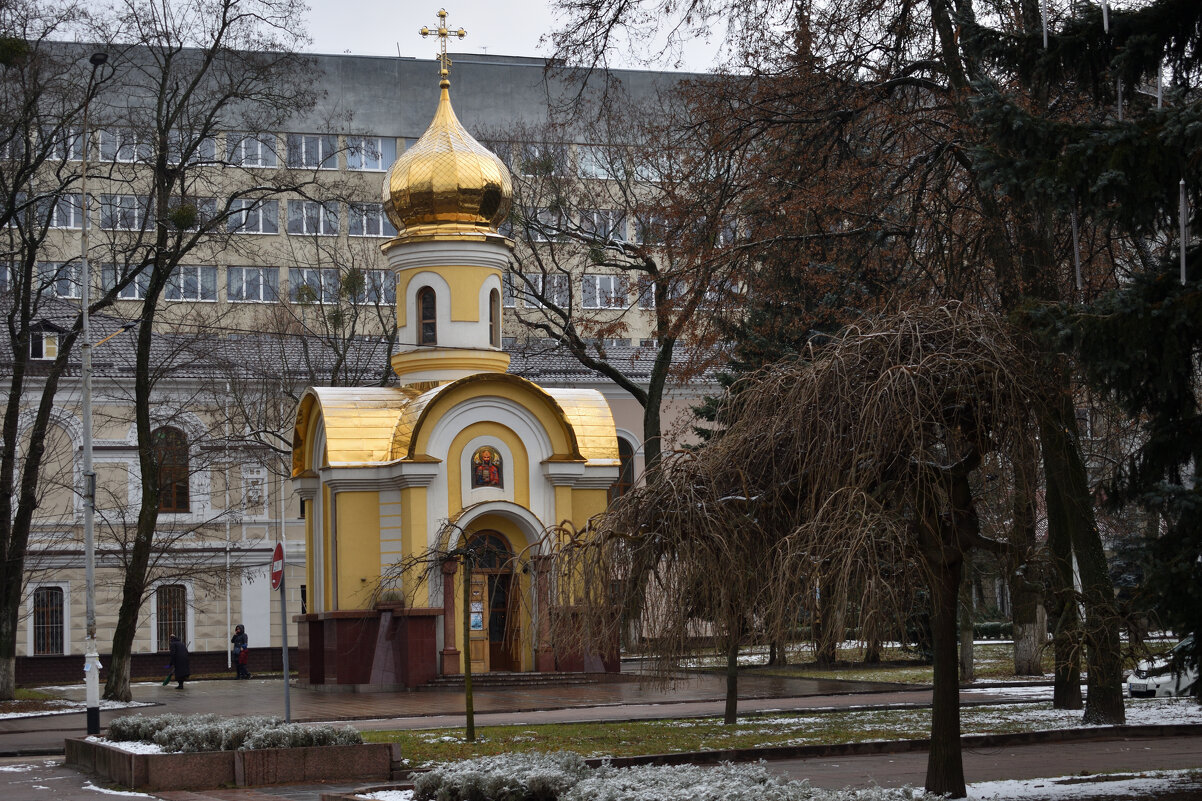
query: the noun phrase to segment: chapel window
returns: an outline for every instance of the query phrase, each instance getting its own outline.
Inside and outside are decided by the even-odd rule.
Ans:
[[[417,294],[417,300],[419,327],[419,345],[436,345],[437,339],[436,298],[434,290],[429,287],[423,287]]]
[[[500,348],[501,344],[501,308],[500,293],[494,289],[490,291],[489,300],[489,321],[490,343],[492,347]]]

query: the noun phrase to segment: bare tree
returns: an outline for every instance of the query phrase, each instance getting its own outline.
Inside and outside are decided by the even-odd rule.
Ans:
[[[114,57],[122,90],[121,98],[111,97],[100,147],[110,194],[102,199],[101,228],[110,231],[106,246],[115,276],[138,275],[139,317],[134,383],[142,497],[136,531],[130,550],[104,697],[128,700],[130,654],[148,574],[162,495],[154,446],[152,356],[158,307],[185,259],[234,240],[228,229],[247,211],[287,190],[300,191],[312,183],[311,172],[287,170],[271,171],[259,177],[243,169],[243,181],[230,186],[228,177],[212,169],[223,164],[244,167],[238,132],[243,132],[260,146],[275,149],[275,133],[285,119],[312,104],[316,96],[304,77],[307,61],[294,53],[301,43],[299,5],[291,0],[221,0],[216,5],[198,0],[162,1],[148,5],[128,1],[100,24],[108,39],[122,43]],[[225,161],[218,159],[217,136],[225,133]]]
[[[598,523],[593,572],[613,577],[627,568],[626,552],[649,549],[666,557],[656,575],[692,572],[692,566],[674,561],[674,555],[696,558],[698,534],[708,532],[710,550],[721,555],[723,566],[702,577],[703,591],[720,601],[727,593],[737,613],[753,617],[770,637],[795,625],[796,609],[819,583],[864,623],[904,608],[897,597],[905,584],[921,584],[930,592],[934,643],[935,685],[927,790],[964,796],[958,697],[956,613],[965,558],[976,547],[1004,554],[1007,543],[982,528],[979,509],[988,494],[979,472],[986,454],[1004,453],[1033,424],[1042,394],[1030,347],[998,318],[956,303],[893,313],[867,322],[813,353],[812,360],[784,363],[753,378],[736,397],[741,408],[726,432],[693,455],[676,457],[644,486],[617,500]],[[693,583],[688,581],[665,609],[672,627],[683,629],[707,607],[688,604]],[[848,607],[852,591],[863,601]]]
[[[521,127],[496,134],[515,143],[513,235],[519,244],[506,291],[512,314],[535,339],[527,348],[563,348],[588,369],[608,379],[630,394],[643,408],[643,440],[647,469],[653,471],[663,447],[661,408],[671,382],[697,375],[713,364],[718,333],[715,319],[734,310],[740,289],[739,271],[749,260],[739,243],[740,153],[708,147],[709,128],[689,121],[677,91],[666,90],[641,104],[628,96],[603,108],[596,119],[575,121],[572,126]],[[635,361],[650,365],[645,381],[636,376]],[[567,146],[568,137],[585,144]]]
[[[4,345],[11,365],[4,414],[0,482],[14,491],[0,493],[0,585],[0,698],[13,698],[17,626],[31,529],[43,490],[39,487],[47,453],[46,433],[51,430],[55,398],[81,330],[79,310],[57,298],[77,296],[80,276],[79,258],[65,258],[52,246],[63,235],[57,230],[81,227],[78,162],[85,146],[80,135],[82,112],[110,76],[106,71],[89,70],[79,50],[51,41],[86,19],[83,7],[73,2],[45,3],[31,1],[6,3],[0,10],[0,222],[0,259],[3,263],[3,312],[6,330]],[[93,296],[92,312],[110,306],[133,276]]]
[[[1107,191],[1088,203],[1095,220],[1082,228],[1082,288],[1073,282],[1071,219],[1098,187],[1092,180],[1107,169],[1115,107],[1109,102],[1095,103],[1098,71],[1075,70],[1068,52],[1091,54],[1079,62],[1136,74],[1127,59],[1138,47],[1119,53],[1095,16],[1078,15],[1065,26],[1063,42],[1074,42],[1037,67],[1036,51],[1025,46],[1040,36],[1039,4],[1026,0],[1002,12],[989,3],[794,2],[770,3],[753,0],[700,0],[682,6],[661,0],[622,2],[590,0],[560,4],[567,13],[556,39],[558,57],[594,79],[623,35],[633,32],[642,14],[666,20],[656,30],[678,38],[720,20],[729,24],[727,40],[738,71],[711,93],[711,114],[726,118],[734,141],[759,142],[756,185],[767,218],[778,222],[781,237],[816,236],[815,242],[834,243],[850,234],[861,246],[839,253],[832,263],[842,270],[868,259],[894,266],[905,289],[929,296],[956,298],[1009,312],[1029,302],[1057,301],[1110,287],[1133,265],[1146,260],[1147,243],[1117,229],[1109,217],[1117,199]],[[1060,363],[1048,373],[1059,377],[1040,421],[1051,550],[1076,557],[1086,591],[1085,643],[1090,677],[1086,721],[1120,723],[1124,718],[1117,616],[1073,409],[1076,384],[1070,365]],[[1045,143],[1066,143],[1059,125],[1101,128],[1095,168],[1045,182],[1036,168],[1015,169],[1014,161],[1034,140],[1019,133],[1038,128]],[[1137,205],[1149,224],[1165,205],[1141,198]],[[766,18],[789,33],[782,37],[756,36]],[[1065,165],[1066,150],[1060,148],[1043,163]]]

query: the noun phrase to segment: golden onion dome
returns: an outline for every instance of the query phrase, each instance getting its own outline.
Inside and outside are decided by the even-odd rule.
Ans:
[[[512,201],[511,174],[498,157],[473,138],[459,122],[451,106],[449,95],[449,81],[444,78],[441,83],[441,97],[432,122],[422,137],[393,163],[384,181],[383,190],[384,210],[402,237],[440,233],[478,233],[495,230],[508,216]]]

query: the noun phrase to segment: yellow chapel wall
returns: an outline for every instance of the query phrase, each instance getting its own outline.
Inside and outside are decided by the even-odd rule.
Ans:
[[[360,609],[370,606],[380,572],[380,500],[378,491],[344,491],[336,493],[336,513],[337,565],[337,610]]]
[[[397,326],[404,327],[407,323],[408,303],[402,299],[408,298],[407,289],[411,281],[424,272],[432,272],[442,277],[449,287],[450,297],[451,320],[459,322],[480,322],[480,304],[479,299],[486,279],[491,276],[500,274],[500,270],[480,266],[441,265],[424,268],[399,271],[396,296],[398,300],[397,307]]]

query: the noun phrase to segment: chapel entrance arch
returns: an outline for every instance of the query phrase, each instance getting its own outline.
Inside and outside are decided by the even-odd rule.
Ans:
[[[472,670],[495,671],[514,671],[520,669],[519,645],[521,638],[520,582],[515,578],[513,560],[514,553],[506,537],[496,530],[484,529],[469,535],[468,542],[473,552],[470,622]]]

